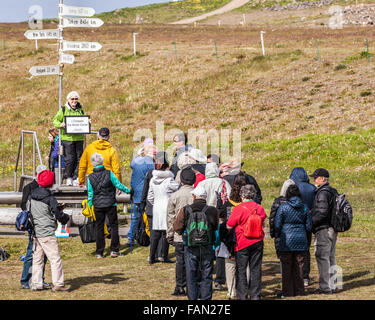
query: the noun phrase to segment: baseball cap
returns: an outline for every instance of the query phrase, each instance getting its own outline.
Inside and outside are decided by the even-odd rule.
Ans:
[[[108,128],[101,128],[99,131],[99,135],[102,137],[106,137],[109,136],[110,132]]]
[[[329,173],[326,169],[322,168],[319,168],[315,170],[313,174],[309,175],[309,176],[314,178],[319,177],[325,177],[329,178]]]

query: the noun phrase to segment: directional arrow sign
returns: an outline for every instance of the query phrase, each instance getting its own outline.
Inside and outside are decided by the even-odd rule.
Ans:
[[[63,27],[99,27],[103,25],[104,23],[101,19],[95,18],[63,18]]]
[[[102,45],[100,43],[96,42],[85,42],[67,41],[63,41],[63,51],[99,51],[102,47]]]
[[[33,76],[55,75],[57,75],[59,74],[59,65],[54,65],[50,66],[35,66],[31,68],[30,67],[29,73]]]
[[[74,55],[68,54],[60,54],[59,64],[60,63],[64,63],[73,64],[75,60],[75,59]]]
[[[94,15],[95,14],[95,10],[93,8],[87,7],[80,7],[63,5],[59,5],[60,10],[59,14],[63,16],[77,16],[90,17]]]
[[[59,37],[59,30],[57,29],[52,29],[48,30],[29,30],[24,33],[25,37],[30,40],[41,39],[58,39]]]

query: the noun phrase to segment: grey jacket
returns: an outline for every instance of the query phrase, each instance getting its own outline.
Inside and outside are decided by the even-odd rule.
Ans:
[[[68,215],[63,213],[63,211],[59,208],[58,203],[56,199],[50,190],[42,187],[38,187],[32,191],[31,196],[31,200],[29,203],[29,209],[32,215],[34,225],[35,235],[36,238],[41,238],[54,235],[57,228],[57,221],[59,221],[63,224],[66,224],[69,219]]]
[[[173,228],[173,224],[179,212],[184,206],[189,205],[193,203],[193,197],[191,193],[194,190],[193,186],[187,185],[183,185],[179,190],[173,193],[169,199],[168,203],[167,212],[167,238],[173,238],[173,242],[183,242],[182,236],[174,232]]]

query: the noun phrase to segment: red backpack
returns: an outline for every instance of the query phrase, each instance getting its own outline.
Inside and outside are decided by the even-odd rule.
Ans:
[[[257,214],[257,210],[256,208],[252,211],[250,211],[247,207],[243,206],[241,207],[243,208],[250,212],[250,214],[243,228],[243,232],[245,237],[248,238],[260,238],[263,234],[263,228],[262,221],[261,217]]]

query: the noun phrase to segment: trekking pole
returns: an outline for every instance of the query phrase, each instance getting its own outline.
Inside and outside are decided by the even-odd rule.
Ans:
[[[132,220],[133,206],[133,202],[131,199],[131,214],[130,229],[130,236],[131,234],[130,243],[130,252],[132,252],[133,235],[132,224]]]

